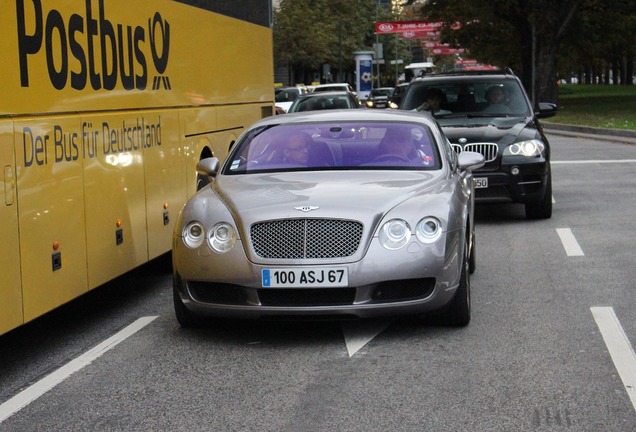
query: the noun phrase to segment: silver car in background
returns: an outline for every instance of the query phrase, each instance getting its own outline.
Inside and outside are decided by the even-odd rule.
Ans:
[[[211,182],[190,199],[181,212],[175,230],[173,250],[174,308],[181,326],[200,326],[203,316],[254,318],[291,318],[305,316],[320,318],[359,318],[441,311],[446,324],[465,327],[470,321],[470,273],[475,269],[474,188],[471,172],[485,163],[482,155],[470,152],[455,153],[435,121],[427,115],[397,111],[365,110],[313,111],[272,117],[257,122],[240,136],[222,166],[216,158],[203,159],[197,166],[199,172],[210,177]]]

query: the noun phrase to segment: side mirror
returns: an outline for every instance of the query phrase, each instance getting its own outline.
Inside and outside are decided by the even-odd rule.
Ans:
[[[539,103],[539,108],[537,113],[536,114],[537,118],[547,118],[555,116],[557,113],[557,105],[552,103]]]
[[[462,151],[458,156],[458,165],[461,170],[466,171],[471,171],[482,167],[485,163],[485,159],[483,155],[479,153],[475,152],[466,151]]]
[[[217,175],[220,164],[218,158],[214,157],[209,157],[199,161],[196,166],[196,170],[198,174],[213,178]]]

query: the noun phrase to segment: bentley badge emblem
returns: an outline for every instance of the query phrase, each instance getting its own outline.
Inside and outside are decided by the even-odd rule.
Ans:
[[[467,139],[462,137],[463,138],[459,138],[459,140],[458,140],[460,144],[464,144],[467,143]]]
[[[318,209],[320,208],[317,206],[300,206],[298,207],[294,207],[295,210],[298,210],[303,212],[307,212]]]

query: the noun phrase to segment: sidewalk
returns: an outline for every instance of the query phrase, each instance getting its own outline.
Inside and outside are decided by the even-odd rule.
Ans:
[[[585,138],[608,141],[617,142],[628,144],[636,145],[636,131],[632,130],[612,129],[597,128],[593,127],[579,126],[551,123],[544,121],[543,120],[542,125],[546,133],[550,134]]]

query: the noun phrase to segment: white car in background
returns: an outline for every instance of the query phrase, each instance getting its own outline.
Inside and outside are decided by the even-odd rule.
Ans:
[[[275,105],[286,113],[293,102],[300,95],[308,93],[307,88],[300,86],[293,87],[279,87],[275,89]]]

